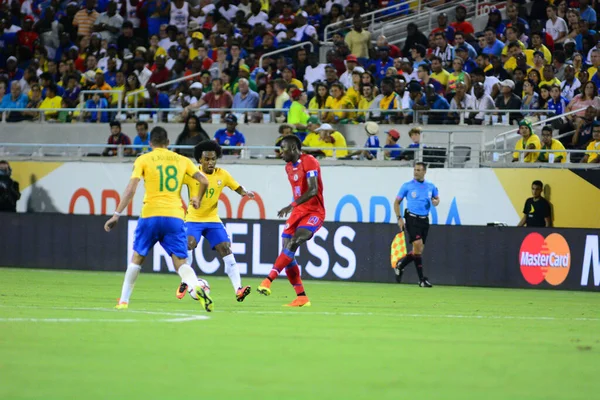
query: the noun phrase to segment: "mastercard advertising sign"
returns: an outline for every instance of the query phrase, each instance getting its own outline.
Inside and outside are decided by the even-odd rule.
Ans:
[[[554,286],[559,285],[565,281],[569,272],[571,263],[571,253],[568,243],[563,236],[557,233],[553,233],[545,237],[538,233],[531,233],[525,237],[520,248],[519,259],[521,272],[525,280],[532,285],[537,285],[545,281]]]

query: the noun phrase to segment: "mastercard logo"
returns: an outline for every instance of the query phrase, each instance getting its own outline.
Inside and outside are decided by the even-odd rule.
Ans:
[[[544,281],[554,286],[559,285],[565,280],[570,270],[571,258],[571,253],[568,243],[562,235],[555,233],[551,234],[545,238],[540,233],[531,233],[525,237],[520,248],[519,259],[521,272],[525,280],[532,285],[537,285]]]

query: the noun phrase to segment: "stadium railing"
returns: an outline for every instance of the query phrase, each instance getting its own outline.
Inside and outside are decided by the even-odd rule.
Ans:
[[[487,150],[483,152],[483,159],[480,166],[500,166],[515,167],[544,168],[548,167],[557,168],[571,168],[600,169],[600,164],[596,163],[589,163],[583,164],[579,162],[575,163],[571,162],[571,156],[575,154],[600,154],[600,150],[581,150],[567,149],[563,150],[537,149],[521,149],[519,150],[512,150],[508,153],[499,153],[493,150]],[[528,162],[524,162],[524,157],[526,153],[548,153],[552,154],[561,153],[566,153],[566,159],[565,163],[556,163],[538,162],[532,163]],[[512,153],[519,153],[519,161],[513,161]]]
[[[465,114],[474,114],[499,115],[498,121],[492,124],[497,125],[508,125],[506,115],[512,113],[547,114],[556,113],[552,110],[522,110],[518,109],[504,110],[477,110],[473,109],[457,110],[425,110],[369,108],[371,109],[307,109],[308,114],[320,116],[327,113],[344,112],[359,114],[369,114],[369,120],[376,121],[381,118],[381,114],[402,114],[413,115],[415,121],[421,122],[427,125],[430,121],[423,117],[433,113],[459,114],[460,118],[459,125],[465,125]],[[12,112],[35,112],[40,113],[40,119],[31,122],[46,122],[45,112],[74,112],[108,112],[121,113],[121,121],[127,121],[126,117],[130,113],[134,118],[129,122],[136,122],[140,120],[159,122],[165,122],[164,115],[168,115],[167,121],[171,122],[174,117],[179,116],[183,111],[183,107],[176,108],[46,108],[42,109],[36,108],[0,108],[0,114],[2,114],[2,123],[14,123],[7,121],[6,114]],[[221,116],[228,113],[238,116],[238,122],[254,123],[251,117],[246,121],[245,117],[260,113],[263,117],[255,123],[285,123],[285,120],[280,122],[274,118],[275,113],[287,113],[290,109],[256,108],[200,108],[193,113],[217,115]],[[551,121],[558,117],[554,117],[535,123],[534,125]],[[560,115],[559,117],[575,113],[582,110],[577,110],[570,113]],[[508,134],[519,131],[515,129],[506,133]],[[490,117],[483,121],[491,122]],[[488,143],[491,147],[495,142]],[[497,138],[504,134],[497,134]],[[245,119],[240,121],[241,116]]]
[[[190,75],[178,78],[158,84],[155,86],[158,90],[163,87],[169,86],[175,83],[187,80],[192,79],[201,75],[203,71],[201,71]],[[136,96],[134,100],[134,105],[137,109],[138,105],[139,95],[148,92],[148,89],[144,87],[132,92],[128,93],[125,97],[125,104],[129,104],[127,102],[129,97]]]
[[[259,59],[259,68],[261,68],[262,70],[263,59],[271,56],[277,54],[288,52],[288,51],[293,49],[308,46],[310,47],[311,54],[312,53],[314,52],[314,46],[312,42],[308,41],[305,42],[302,42],[291,46],[275,50],[274,51],[263,54]]]

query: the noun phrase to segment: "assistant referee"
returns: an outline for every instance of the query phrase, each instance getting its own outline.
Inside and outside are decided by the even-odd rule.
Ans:
[[[427,168],[425,163],[421,162],[416,162],[414,169],[414,179],[403,184],[399,191],[394,203],[394,210],[398,220],[398,225],[401,232],[405,230],[413,247],[412,251],[399,261],[395,269],[396,277],[396,281],[400,283],[404,269],[407,265],[414,261],[419,278],[419,287],[433,287],[423,273],[422,256],[429,228],[429,213],[432,205],[437,206],[440,201],[437,187],[430,181],[425,180],[425,176]],[[400,214],[400,204],[405,197],[407,200],[407,205],[404,216],[406,223]]]

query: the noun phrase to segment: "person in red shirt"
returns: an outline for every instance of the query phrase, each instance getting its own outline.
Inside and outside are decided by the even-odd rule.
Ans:
[[[456,32],[463,32],[466,40],[468,42],[474,41],[474,27],[470,22],[466,21],[467,11],[466,7],[462,4],[457,6],[455,12],[456,22],[450,24]]]
[[[316,231],[322,226],[325,216],[325,210],[323,196],[323,186],[319,162],[313,156],[301,153],[301,141],[296,135],[287,135],[280,142],[282,159],[287,163],[285,169],[292,188],[294,201],[278,212],[278,217],[285,217],[289,214],[282,236],[283,240],[283,250],[276,260],[267,278],[263,280],[257,289],[259,293],[267,296],[271,294],[271,284],[285,267],[288,279],[297,294],[297,298],[287,306],[294,307],[311,306],[303,286],[298,265],[294,257],[297,250],[300,246],[312,238]]]
[[[155,60],[155,67],[153,72],[151,76],[148,81],[148,84],[154,83],[155,84],[160,84],[168,81],[171,73],[167,67],[166,69],[166,57],[163,55],[158,55]]]
[[[16,36],[18,44],[23,47],[27,47],[32,53],[34,50],[34,45],[39,36],[36,32],[32,31],[34,20],[33,16],[27,15],[24,19],[23,26],[21,30],[17,32]]]

